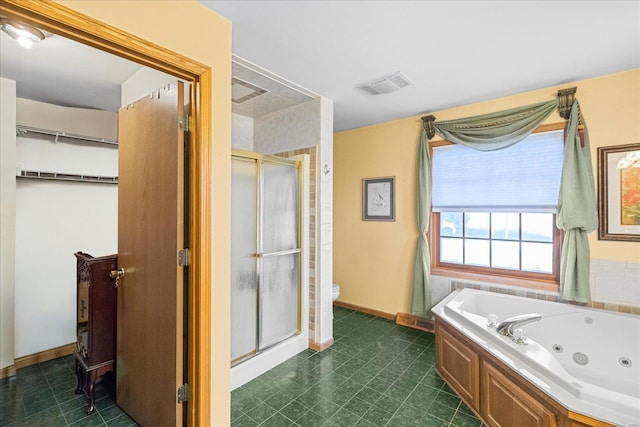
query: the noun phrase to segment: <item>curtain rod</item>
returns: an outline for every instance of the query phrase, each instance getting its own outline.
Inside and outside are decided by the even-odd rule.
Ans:
[[[38,128],[22,125],[16,125],[16,134],[19,136],[24,136],[29,132],[47,135],[55,136],[55,142],[57,143],[60,138],[67,138],[81,140],[109,145],[117,147],[119,141],[109,139],[90,136],[71,133],[53,130]]]
[[[559,101],[558,109],[560,115],[563,119],[568,120],[570,116],[571,111],[571,107],[573,103],[575,98],[575,94],[577,90],[577,87],[572,87],[570,88],[558,90],[557,97],[558,95]]]
[[[559,112],[561,117],[565,119],[569,118],[570,111],[575,97],[575,93],[577,92],[577,86],[558,90],[557,95],[559,99]],[[423,124],[428,133],[429,131],[428,127],[433,126],[432,124],[436,119],[434,115],[428,115],[421,117]]]

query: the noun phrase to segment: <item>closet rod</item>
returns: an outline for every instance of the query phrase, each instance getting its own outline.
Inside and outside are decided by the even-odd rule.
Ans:
[[[21,178],[53,180],[69,181],[91,183],[116,184],[118,183],[118,177],[110,177],[90,175],[69,174],[49,172],[30,171],[22,170],[17,172],[16,177]]]
[[[108,139],[95,137],[71,133],[52,130],[44,129],[21,125],[16,125],[16,135],[23,136],[30,132],[35,133],[55,136],[55,142],[58,142],[58,138],[62,137],[65,138],[75,139],[107,144],[108,145],[117,146],[119,141]]]

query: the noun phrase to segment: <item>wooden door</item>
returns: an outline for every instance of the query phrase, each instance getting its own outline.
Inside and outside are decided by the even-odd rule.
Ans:
[[[178,251],[184,247],[184,133],[180,128],[179,121],[185,105],[183,83],[177,82],[158,90],[128,106],[119,110],[118,268],[124,268],[126,275],[119,281],[117,318],[116,403],[142,426],[171,426],[182,425],[183,409],[177,402],[177,390],[183,380],[183,267],[178,266]]]

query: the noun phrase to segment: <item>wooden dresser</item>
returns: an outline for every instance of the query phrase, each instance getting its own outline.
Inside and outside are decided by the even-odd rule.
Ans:
[[[77,348],[75,352],[75,363],[77,379],[76,394],[86,393],[89,399],[88,414],[94,413],[95,407],[95,395],[94,388],[96,380],[109,371],[113,372],[115,367],[116,339],[116,307],[117,299],[116,280],[110,277],[110,272],[117,269],[117,259],[116,255],[96,257],[78,251],[75,255],[77,262]]]

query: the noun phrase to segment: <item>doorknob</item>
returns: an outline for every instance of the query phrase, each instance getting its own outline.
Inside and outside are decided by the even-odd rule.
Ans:
[[[119,279],[125,276],[125,272],[124,268],[119,268],[121,269],[110,271],[110,276],[111,278],[115,278],[115,287],[117,288],[119,284]]]

